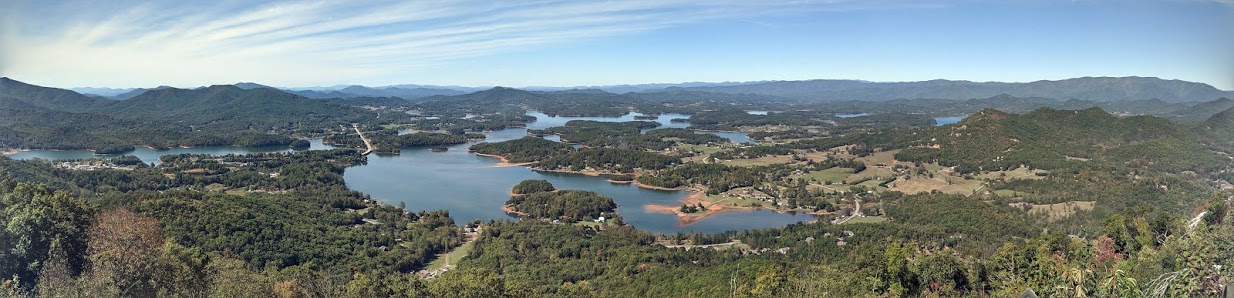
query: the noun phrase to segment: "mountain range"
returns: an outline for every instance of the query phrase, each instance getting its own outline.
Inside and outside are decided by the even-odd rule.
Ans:
[[[642,93],[680,90],[732,94],[751,94],[821,102],[850,100],[867,101],[884,101],[902,99],[939,99],[962,100],[988,98],[1004,94],[1017,97],[1029,98],[1036,97],[1062,100],[1075,99],[1102,102],[1141,100],[1159,100],[1169,103],[1211,101],[1221,97],[1234,98],[1234,91],[1224,91],[1207,84],[1150,77],[1084,77],[1051,81],[1045,80],[1026,83],[980,82],[949,80],[937,80],[914,82],[875,82],[856,80],[818,80],[741,82],[615,85],[576,87],[525,87],[520,89],[532,91],[559,91],[577,89],[592,89],[615,93]],[[429,85],[397,85],[380,87],[348,86],[280,88],[287,92],[311,98],[395,97],[411,99],[442,95],[458,95],[490,89],[490,87],[435,86]],[[148,89],[72,88],[76,91],[116,99],[130,98]],[[253,83],[237,83],[243,89],[269,87]]]
[[[916,99],[920,98],[961,100],[992,97],[1003,94],[1019,97],[1040,97],[1064,100],[1071,99],[1098,101],[1117,101],[1157,99],[1167,102],[1183,102],[1210,101],[1218,98],[1234,96],[1234,92],[1220,90],[1207,84],[1149,77],[1084,77],[1053,81],[1038,81],[1027,83],[980,82],[941,80],[914,82],[893,82],[889,83],[848,80],[781,81],[729,86],[697,87],[686,87],[682,89],[726,93],[744,93],[777,96],[815,101],[858,100],[867,101],[882,101],[898,99]]]

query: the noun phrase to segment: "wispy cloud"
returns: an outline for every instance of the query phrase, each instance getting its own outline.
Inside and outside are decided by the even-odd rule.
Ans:
[[[811,12],[878,8],[890,3],[848,0],[785,1],[699,1],[677,0],[593,1],[289,1],[255,4],[249,1],[161,2],[132,1],[101,2],[87,1],[50,4],[18,0],[4,4],[0,30],[0,74],[59,84],[79,84],[123,86],[170,83],[186,85],[251,80],[275,84],[296,85],[405,76],[423,66],[444,63],[465,58],[528,50],[544,45],[638,33],[687,24],[723,19],[746,20],[753,18]]]

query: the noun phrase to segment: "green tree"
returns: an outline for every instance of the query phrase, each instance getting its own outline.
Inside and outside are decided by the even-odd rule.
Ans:
[[[20,287],[30,289],[37,283],[37,276],[53,252],[63,256],[69,274],[74,276],[80,273],[86,263],[87,233],[93,218],[92,208],[85,202],[61,191],[54,192],[41,185],[0,183],[7,187],[0,187],[0,231],[0,278],[15,280]]]

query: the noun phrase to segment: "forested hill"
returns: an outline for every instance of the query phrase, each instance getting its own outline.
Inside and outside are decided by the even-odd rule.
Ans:
[[[0,125],[0,147],[40,149],[92,149],[99,153],[118,153],[130,150],[136,145],[160,148],[176,146],[238,145],[243,146],[287,145],[292,141],[287,135],[300,132],[311,132],[353,123],[376,123],[382,121],[406,121],[407,115],[400,113],[387,113],[382,118],[375,112],[323,100],[308,99],[271,88],[244,89],[229,85],[195,89],[164,88],[151,90],[127,100],[109,100],[85,96],[72,91],[31,85],[6,78],[0,78]]]
[[[1188,128],[1153,116],[1116,117],[1096,108],[1081,110],[1064,110],[1042,109],[1022,115],[1009,114],[995,110],[983,110],[958,123],[937,129],[931,136],[930,146],[906,149],[897,156],[902,160],[936,161],[949,166],[958,166],[961,172],[1014,168],[1025,165],[1035,168],[1050,169],[1065,168],[1087,163],[1171,172],[1202,171],[1220,164],[1220,156],[1204,148],[1199,139],[1199,135]]]
[[[1204,134],[1209,144],[1212,144],[1215,149],[1228,153],[1234,151],[1234,122],[1234,107],[1225,110],[1210,117],[1202,123],[1198,128]]]
[[[338,124],[356,122],[376,117],[375,113],[326,101],[306,98],[271,88],[258,88],[246,90],[232,85],[218,85],[197,89],[182,89],[172,88],[151,90],[127,100],[117,101],[95,110],[99,113],[130,118],[149,118],[171,120],[194,124],[221,124],[235,128],[249,128],[249,126],[290,126],[320,123],[329,123]]]
[[[108,100],[90,97],[68,90],[31,85],[5,77],[0,77],[0,101],[20,101],[32,106],[56,110],[75,112],[85,111],[106,104]]]
[[[1054,81],[1038,81],[1027,83],[979,82],[943,80],[880,83],[850,80],[822,80],[766,82],[745,85],[683,88],[689,90],[728,93],[745,93],[827,101],[842,100],[857,100],[876,101],[923,98],[961,100],[990,97],[1003,94],[1021,97],[1042,97],[1060,99],[1076,99],[1098,101],[1112,101],[1158,99],[1170,102],[1210,101],[1220,97],[1231,97],[1234,92],[1220,90],[1207,84],[1149,77],[1084,77]]]

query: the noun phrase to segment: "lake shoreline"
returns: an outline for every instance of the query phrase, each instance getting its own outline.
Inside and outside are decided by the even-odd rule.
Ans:
[[[499,163],[492,166],[493,167],[507,167],[524,166],[534,164],[534,162],[516,163],[509,162],[507,158],[503,156],[490,154],[485,154],[472,151],[469,150],[470,153],[480,156],[495,158],[499,159]]]

